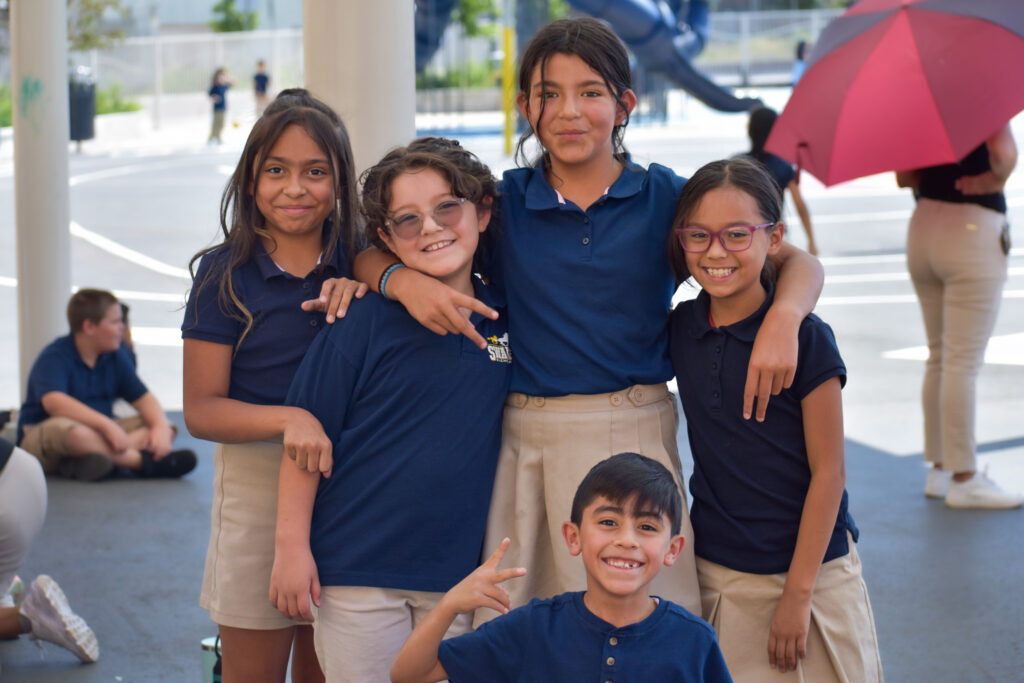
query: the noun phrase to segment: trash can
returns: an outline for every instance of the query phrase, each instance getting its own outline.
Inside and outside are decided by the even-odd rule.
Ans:
[[[95,138],[94,120],[96,111],[96,99],[95,80],[90,69],[80,65],[69,73],[69,97],[70,139],[79,142]]]

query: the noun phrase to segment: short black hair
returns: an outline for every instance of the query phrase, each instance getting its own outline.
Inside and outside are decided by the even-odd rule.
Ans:
[[[572,503],[570,521],[578,526],[581,522],[584,509],[600,496],[619,505],[633,499],[633,510],[650,511],[668,518],[673,536],[679,534],[681,526],[682,502],[676,482],[671,472],[662,464],[648,457],[630,452],[625,452],[613,456],[596,464],[588,473],[578,487]]]

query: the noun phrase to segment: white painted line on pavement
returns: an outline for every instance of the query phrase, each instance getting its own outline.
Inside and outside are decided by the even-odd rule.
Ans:
[[[74,187],[82,183],[90,182],[139,173],[147,172],[157,169],[168,168],[185,165],[197,165],[203,163],[202,159],[198,157],[168,159],[160,162],[135,163],[78,174],[69,178],[69,187]]]
[[[899,295],[875,295],[853,296],[839,296],[835,297],[823,296],[819,298],[817,305],[850,305],[875,304],[917,303],[918,299],[915,294],[901,294]],[[1024,290],[1004,290],[1001,296],[1005,299],[1024,299]]]
[[[133,325],[131,328],[132,340],[134,344],[145,346],[180,347],[182,346],[181,330],[177,328],[153,327],[137,327]]]
[[[71,221],[70,226],[71,234],[109,253],[161,274],[182,278],[191,281],[191,277],[187,269],[167,264],[134,250],[119,244],[108,238],[86,229],[75,221]]]
[[[884,282],[909,281],[909,273],[905,272],[879,273],[849,274],[843,275],[825,275],[825,285],[832,284],[865,283],[870,282]],[[1012,267],[1007,270],[1009,277],[1024,275],[1024,267]]]
[[[984,362],[988,364],[1015,365],[1024,365],[1024,357],[1019,350],[1024,347],[1024,333],[1016,333],[991,337],[986,350]],[[883,352],[883,358],[901,360],[925,361],[928,357],[928,350],[926,346],[917,346]]]

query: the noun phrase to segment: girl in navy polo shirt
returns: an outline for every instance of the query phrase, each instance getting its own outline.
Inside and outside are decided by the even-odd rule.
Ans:
[[[665,249],[674,205],[685,180],[657,163],[644,168],[631,161],[621,141],[635,103],[627,50],[606,24],[584,17],[557,21],[540,30],[525,50],[520,64],[518,106],[530,125],[518,148],[523,161],[526,141],[536,138],[543,153],[535,164],[506,172],[501,187],[502,228],[491,271],[505,290],[516,362],[504,417],[503,438],[485,549],[490,554],[504,537],[510,537],[509,562],[529,569],[527,576],[509,587],[513,606],[585,587],[584,570],[561,548],[561,523],[568,517],[575,486],[596,463],[620,451],[637,452],[660,461],[683,483],[676,442],[677,420],[674,401],[665,384],[673,376],[668,354],[667,318],[676,284]],[[771,392],[777,393],[794,374],[798,323],[812,309],[821,285],[820,265],[798,249],[786,246],[777,257],[786,264],[778,302],[767,319],[751,364],[745,403],[735,409],[751,416],[755,392],[761,417]],[[390,276],[385,290],[432,330],[473,334],[459,308],[487,312],[480,302],[403,268]],[[678,562],[658,576],[651,591],[696,612],[701,608],[692,551],[693,533],[686,514],[681,524],[687,541]],[[381,260],[360,258],[360,274],[372,287],[382,270]]]
[[[487,343],[482,350],[462,336],[438,336],[425,329],[398,304],[371,294],[315,339],[296,374],[286,402],[310,411],[322,424],[333,445],[334,471],[328,479],[296,468],[285,457],[281,463],[276,554],[270,596],[280,610],[292,618],[311,619],[310,599],[318,607],[314,626],[317,651],[328,682],[387,683],[390,665],[415,626],[451,588],[478,565],[500,442],[501,416],[511,370],[506,320],[473,316],[471,322]],[[367,238],[401,259],[395,270],[416,269],[435,277],[459,292],[500,307],[493,288],[473,274],[478,242],[485,238],[496,187],[488,168],[454,141],[426,137],[391,152],[363,175],[363,207]],[[449,630],[451,636],[470,630],[472,616],[466,615]]]
[[[849,513],[845,482],[841,393],[846,371],[830,328],[812,313],[802,321],[799,334],[800,355],[793,384],[770,402],[764,423],[742,420],[737,409],[742,402],[745,372],[754,340],[774,296],[769,257],[783,246],[779,194],[766,170],[750,158],[738,158],[706,164],[687,182],[680,197],[669,248],[674,271],[681,282],[692,275],[703,288],[696,299],[682,303],[672,312],[670,352],[686,417],[694,465],[690,486],[703,617],[715,627],[728,668],[736,682],[762,683],[782,672],[801,670],[801,681],[882,681],[874,622],[854,543],[859,533]]]
[[[268,601],[274,546],[278,478],[282,449],[300,466],[330,470],[332,448],[318,420],[306,410],[282,405],[297,366],[325,320],[322,313],[304,311],[299,305],[316,294],[324,280],[349,275],[346,257],[358,207],[349,138],[338,116],[303,91],[291,91],[271,104],[253,128],[221,203],[222,244],[201,251],[192,261],[200,260],[182,327],[184,340],[184,417],[193,436],[217,441],[212,528],[200,603],[220,627],[224,681],[284,681],[294,640],[292,681],[323,681],[312,643],[312,629],[282,616]],[[351,295],[351,280],[341,286]]]

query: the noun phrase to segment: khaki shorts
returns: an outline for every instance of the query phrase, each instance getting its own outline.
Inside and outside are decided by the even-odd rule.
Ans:
[[[883,677],[873,616],[855,544],[851,538],[849,554],[822,564],[816,583],[811,605],[811,620],[804,659],[799,660],[797,671],[783,674],[770,668],[767,651],[771,621],[786,580],[786,574],[760,575],[741,572],[698,558],[697,563],[703,606],[703,616],[715,629],[727,665],[735,683],[761,683],[767,681],[829,683],[881,683]]]
[[[328,681],[349,681],[361,683],[389,683],[391,665],[414,628],[437,604],[445,593],[360,586],[325,586],[322,591],[320,609],[315,609],[314,639],[317,657]],[[471,631],[471,614],[460,614],[445,632],[444,638],[455,637]]]
[[[683,477],[676,442],[677,420],[675,403],[665,384],[636,386],[615,393],[547,398],[514,393],[508,395],[504,412],[501,448],[488,520],[483,557],[488,557],[506,535],[512,540],[502,564],[507,567],[527,567],[527,575],[506,583],[513,608],[526,604],[532,598],[546,598],[568,591],[586,590],[586,574],[581,559],[570,555],[561,531],[563,522],[569,521],[572,501],[579,483],[596,463],[621,452],[635,452],[658,461],[674,474],[683,502],[681,533],[685,538],[684,549],[672,567],[663,567],[651,585],[651,594],[673,601],[698,615],[701,606],[693,552],[693,532],[687,508]],[[476,626],[499,615],[493,610],[479,609],[475,616]]]
[[[280,442],[256,442],[241,444],[217,444],[214,457],[215,473],[210,539],[207,553],[200,605],[209,611],[213,621],[221,625],[254,630],[273,630],[291,627],[301,623],[285,617],[269,601],[270,578],[274,559],[278,483],[283,447]]]
[[[71,453],[67,441],[67,435],[71,428],[84,425],[78,421],[65,417],[51,417],[38,423],[24,426],[20,447],[38,457],[45,473],[53,473],[57,471],[60,460]],[[114,419],[127,432],[131,432],[146,426],[140,416]]]

